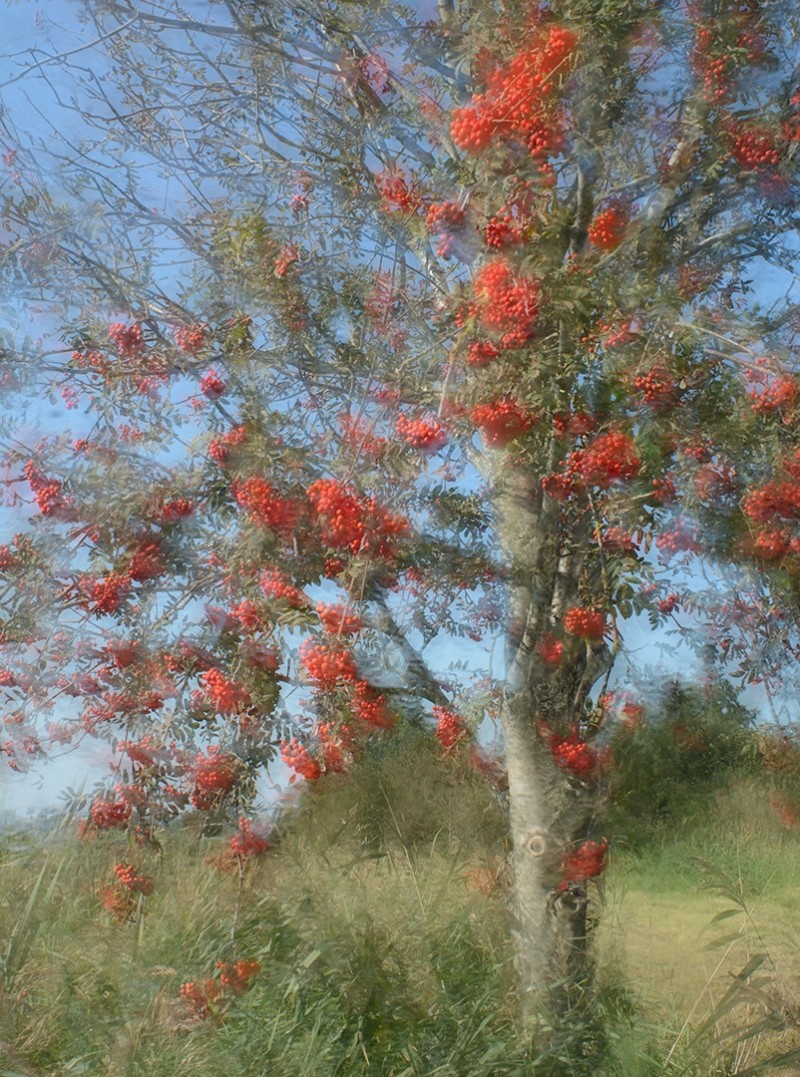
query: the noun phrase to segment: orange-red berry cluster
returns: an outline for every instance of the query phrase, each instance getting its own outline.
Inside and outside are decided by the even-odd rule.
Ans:
[[[352,554],[367,553],[373,556],[390,558],[393,554],[396,540],[405,536],[409,528],[408,522],[403,518],[393,515],[379,503],[375,497],[358,497],[351,488],[336,480],[319,479],[305,491],[317,515],[316,523],[319,536],[324,544],[335,549],[349,549]]]
[[[576,606],[569,608],[565,613],[563,619],[563,625],[566,632],[577,637],[592,642],[602,642],[607,627],[606,614],[602,611]]]
[[[201,392],[210,400],[215,400],[224,394],[227,386],[215,369],[211,369],[200,378],[199,385]]]
[[[299,609],[306,608],[309,604],[308,599],[304,592],[296,587],[277,569],[265,569],[261,574],[259,580],[260,587],[265,596],[274,601],[284,603],[292,608]]]
[[[401,172],[393,172],[385,171],[376,175],[375,180],[382,198],[384,212],[392,213],[398,212],[407,216],[417,212],[423,201],[418,185],[413,179],[409,181]]]
[[[587,778],[594,774],[600,764],[600,756],[596,749],[581,739],[576,731],[563,738],[557,733],[553,733],[550,739],[549,747],[554,760],[559,767],[583,778]]]
[[[133,865],[127,864],[117,864],[114,868],[114,872],[119,882],[124,888],[133,893],[137,892],[147,896],[152,893],[154,884],[152,879],[148,876],[138,874]]]
[[[93,825],[99,829],[110,829],[125,825],[130,817],[132,808],[130,802],[124,801],[95,800],[90,809],[90,818]]]
[[[233,483],[231,489],[234,497],[238,504],[249,512],[255,521],[282,536],[290,535],[300,515],[300,509],[293,500],[282,497],[268,481],[260,476],[253,476],[245,480]]]
[[[481,153],[496,139],[524,142],[534,157],[541,158],[561,151],[564,139],[564,121],[553,104],[559,71],[566,72],[578,40],[572,32],[562,27],[552,26],[547,34],[543,34],[506,63],[487,71],[485,92],[473,95],[469,106],[452,111],[451,136],[458,147],[468,153]]]
[[[316,780],[321,777],[323,770],[318,761],[313,758],[305,745],[301,744],[295,737],[290,740],[281,742],[281,757],[284,763],[298,774],[307,780]]]
[[[216,799],[230,792],[235,785],[240,769],[238,761],[234,756],[223,752],[219,747],[213,746],[205,754],[199,751],[191,768],[194,785],[192,804],[201,810],[209,805]]]
[[[174,334],[175,345],[180,351],[186,354],[193,355],[202,350],[205,344],[205,331],[202,325],[192,325],[188,326],[182,326],[175,329]]]
[[[399,415],[396,421],[396,430],[398,437],[417,450],[426,453],[433,453],[442,448],[447,442],[447,434],[442,424],[435,420],[411,419],[403,415]]]
[[[129,325],[118,323],[109,324],[108,335],[117,347],[121,355],[125,357],[133,357],[143,350],[144,342],[141,328],[138,323]]]
[[[471,419],[480,430],[483,438],[488,446],[499,449],[504,447],[530,429],[535,423],[537,418],[535,414],[512,398],[507,397],[476,406],[470,412]]]
[[[220,670],[211,668],[200,677],[206,695],[220,714],[229,714],[234,713],[250,705],[251,701],[250,695],[243,687],[224,675]]]
[[[606,490],[613,482],[633,479],[640,471],[641,463],[632,437],[620,431],[608,431],[599,435],[585,447],[569,454],[563,478],[563,489],[566,494],[589,486]],[[556,490],[547,489],[555,497]]]
[[[364,627],[359,617],[344,606],[340,604],[329,605],[319,601],[316,607],[316,612],[325,631],[331,635],[349,635],[358,633]]]
[[[626,203],[614,202],[604,210],[595,216],[590,225],[587,234],[589,242],[600,249],[611,251],[615,249],[623,242],[630,220],[630,208]]]
[[[450,751],[458,744],[469,737],[469,731],[460,716],[440,705],[434,705],[432,714],[437,721],[435,735],[444,749]]]
[[[308,639],[300,646],[300,658],[308,676],[317,688],[329,689],[358,679],[357,668],[352,654],[348,649],[330,641]]]
[[[241,862],[262,854],[271,848],[270,842],[265,835],[255,831],[253,822],[242,815],[238,822],[238,829],[229,842],[229,852]]]
[[[540,299],[540,283],[532,278],[516,275],[506,258],[498,257],[484,264],[476,275],[473,284],[474,293],[477,299],[477,310],[483,327],[487,330],[501,335],[502,348],[509,349],[523,346],[533,336],[538,316]]]
[[[193,981],[182,984],[179,992],[181,1000],[187,1005],[192,1017],[199,1019],[205,1019],[215,1016],[216,1012],[226,1001],[226,995],[241,996],[249,989],[252,978],[259,972],[261,967],[258,962],[240,960],[234,963],[218,962],[219,979],[207,978],[201,981]]]
[[[127,574],[111,573],[104,577],[82,576],[78,582],[78,587],[83,599],[83,604],[94,613],[101,614],[110,614],[116,612],[128,596],[130,592],[131,579]]]
[[[565,889],[571,884],[580,884],[590,878],[599,876],[606,868],[608,844],[604,838],[601,842],[587,841],[577,848],[567,851],[564,855],[562,863],[562,880],[559,886],[560,891]]]
[[[62,493],[62,485],[60,481],[45,476],[32,460],[27,460],[23,468],[23,473],[33,492],[40,513],[44,516],[67,520],[74,517],[74,505],[73,500]]]

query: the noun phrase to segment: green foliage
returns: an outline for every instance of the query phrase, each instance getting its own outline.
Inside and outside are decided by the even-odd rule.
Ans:
[[[339,840],[354,840],[360,849],[380,854],[401,848],[412,853],[415,849],[434,845],[453,852],[480,847],[487,858],[502,850],[507,826],[501,804],[483,777],[460,758],[447,758],[428,731],[408,723],[392,737],[370,742],[358,767],[349,775],[330,775],[325,782],[309,790],[297,812],[289,815],[287,838],[310,842],[322,850],[333,849]]]
[[[60,1071],[123,1077],[166,1077],[182,1073],[328,1077],[375,1074],[391,1077],[589,1077],[660,1077],[673,1070],[687,1077],[723,1077],[744,1026],[765,1021],[758,1051],[747,1056],[749,1065],[795,1048],[775,1017],[748,1011],[769,965],[736,982],[735,1009],[692,1004],[699,988],[684,954],[699,946],[686,925],[699,923],[715,963],[726,935],[741,935],[741,946],[730,956],[731,973],[741,972],[748,937],[763,954],[774,942],[753,933],[791,909],[797,893],[790,866],[797,853],[797,839],[769,810],[772,778],[738,779],[727,792],[718,789],[692,832],[662,839],[636,859],[618,848],[607,885],[608,905],[624,902],[626,929],[601,934],[597,981],[579,1029],[562,1028],[558,1042],[543,1046],[542,1032],[527,1040],[516,1024],[505,885],[497,873],[493,894],[475,890],[470,872],[487,864],[487,851],[497,844],[500,811],[482,786],[460,779],[450,788],[447,771],[458,763],[422,743],[422,733],[413,729],[364,761],[363,774],[319,785],[284,824],[281,844],[249,866],[240,879],[214,866],[224,839],[198,840],[193,823],[166,830],[156,888],[136,922],[117,923],[98,907],[97,891],[122,853],[120,836],[105,833],[80,842],[66,828],[42,840],[15,834],[0,842],[0,938],[23,940],[0,992],[0,1071],[39,1075]],[[213,976],[215,963],[245,958],[262,964],[249,989],[213,1019],[193,1020],[179,997],[180,984]],[[661,959],[646,925],[651,909],[664,909],[660,934],[674,970],[658,992],[635,971]],[[676,1010],[670,994],[680,986],[684,992]],[[702,875],[692,868],[692,857],[704,860]],[[718,1052],[711,1041],[724,1030],[726,1035]]]
[[[707,808],[710,797],[736,772],[747,773],[758,765],[753,728],[754,714],[737,700],[734,690],[724,682],[708,688],[699,688],[675,683],[669,685],[647,715],[643,724],[630,728],[622,726],[616,731],[611,743],[615,763],[610,783],[611,807],[609,823],[612,832],[637,847],[648,843],[658,828],[679,828]]]

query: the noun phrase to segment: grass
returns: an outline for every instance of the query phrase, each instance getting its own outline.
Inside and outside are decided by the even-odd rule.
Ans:
[[[72,825],[42,841],[10,839],[0,853],[0,1074],[33,1077],[80,1074],[215,1077],[340,1077],[364,1074],[398,1077],[473,1077],[557,1072],[617,1077],[686,1077],[755,1072],[756,1059],[797,1048],[800,940],[790,918],[800,898],[800,884],[790,868],[800,854],[800,838],[767,812],[764,786],[749,778],[718,794],[711,808],[635,854],[619,845],[603,887],[604,915],[598,935],[598,993],[589,1019],[598,1030],[596,1058],[567,1066],[542,1058],[516,1027],[503,888],[486,895],[473,884],[489,880],[500,830],[487,792],[475,786],[427,784],[437,765],[421,761],[414,782],[378,761],[367,777],[339,783],[304,805],[280,843],[239,877],[214,866],[225,839],[203,839],[191,825],[162,834],[163,850],[146,853],[157,886],[125,924],[101,910],[96,894],[118,861],[144,855],[114,832],[79,840]],[[261,963],[248,991],[225,1000],[206,1020],[193,1018],[180,995],[181,984],[214,977],[216,961]],[[724,1040],[716,1051],[712,1039],[747,1023],[757,1031],[743,1046]],[[743,984],[734,975],[759,954],[769,955]],[[723,1013],[732,986],[738,1006]],[[771,1072],[797,1073],[797,1062]]]

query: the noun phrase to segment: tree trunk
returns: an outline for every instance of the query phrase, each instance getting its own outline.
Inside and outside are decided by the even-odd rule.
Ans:
[[[512,932],[523,1021],[529,1025],[541,1015],[562,1018],[579,1008],[592,976],[588,950],[585,885],[570,884],[560,891],[561,866],[564,850],[575,837],[584,837],[588,814],[580,796],[572,795],[568,785],[555,770],[545,746],[540,743],[531,714],[520,713],[519,700],[509,701],[503,720],[509,787],[510,833],[512,845]]]
[[[536,653],[536,645],[543,632],[560,631],[565,609],[578,598],[580,578],[586,555],[586,536],[570,534],[567,541],[560,533],[558,505],[542,495],[540,483],[528,473],[508,468],[508,459],[495,463],[490,478],[501,546],[509,558],[511,623],[508,632],[506,697],[501,717],[508,775],[513,876],[512,893],[513,937],[523,1020],[530,1027],[542,1016],[551,1018],[562,1029],[569,1014],[578,1017],[592,979],[587,932],[586,884],[563,881],[562,864],[565,850],[586,839],[594,808],[594,792],[587,783],[570,778],[555,764],[544,729],[568,731],[586,716],[587,698],[600,672],[608,668],[610,656],[606,647],[577,646],[558,669],[548,669]]]

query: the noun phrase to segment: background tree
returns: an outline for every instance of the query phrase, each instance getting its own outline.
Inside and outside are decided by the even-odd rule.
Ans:
[[[795,431],[797,306],[792,298],[798,122],[795,15],[788,3],[567,0],[546,5],[441,4],[435,15],[392,4],[309,3],[299,5],[212,3],[195,19],[174,6],[81,8],[99,57],[87,72],[84,56],[38,57],[26,78],[55,64],[76,93],[80,134],[28,138],[7,113],[3,274],[12,294],[56,316],[66,346],[7,338],[5,379],[12,401],[55,385],[76,413],[79,437],[7,438],[8,487],[29,506],[27,526],[2,551],[6,603],[7,761],[18,767],[51,744],[90,734],[114,743],[123,760],[120,784],[91,807],[94,826],[137,826],[146,842],[156,821],[186,808],[237,815],[275,749],[307,781],[353,765],[365,737],[432,712],[445,751],[464,752],[485,714],[498,716],[503,736],[513,861],[514,929],[524,1010],[579,1011],[588,983],[587,892],[607,858],[600,808],[606,729],[617,720],[606,689],[628,616],[644,612],[695,637],[703,623],[726,671],[770,682],[795,651],[800,502]],[[433,640],[486,636],[504,642],[505,656],[481,687],[425,658]],[[145,893],[148,881],[124,864],[119,885]],[[474,764],[495,775],[478,747]],[[709,586],[698,587],[701,554]]]

